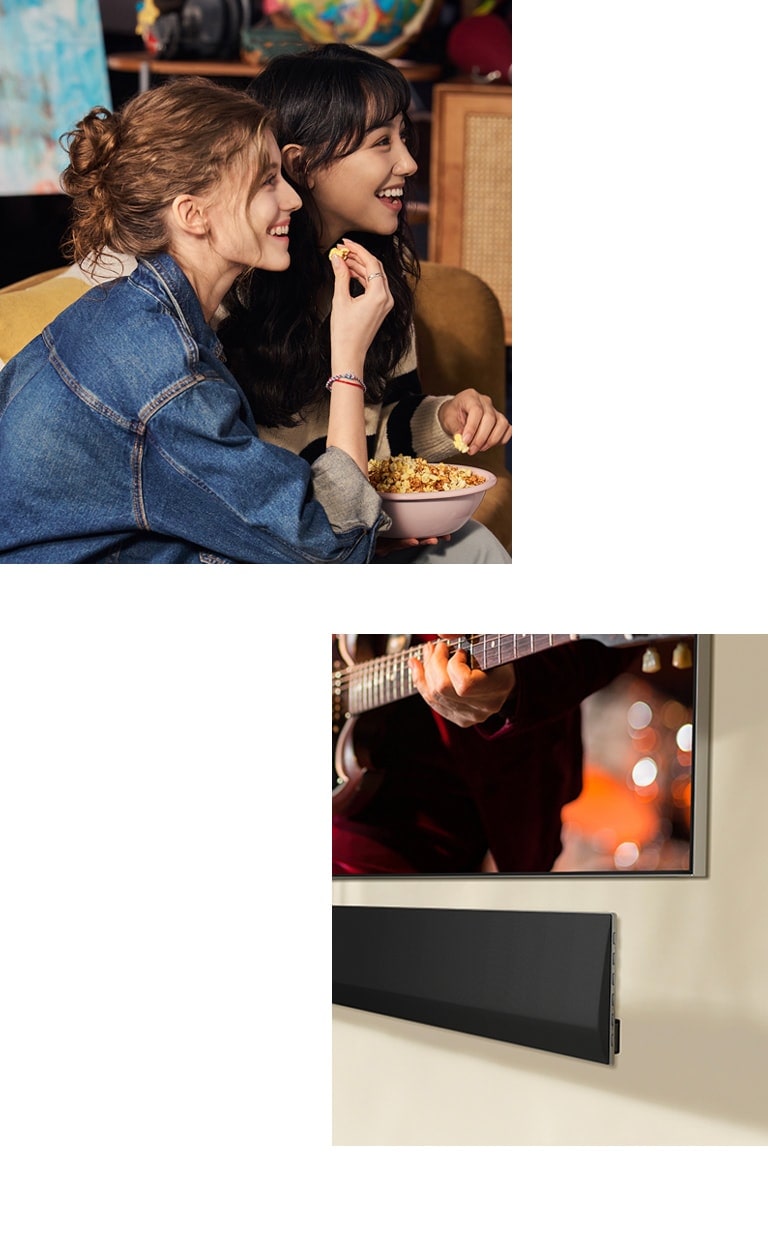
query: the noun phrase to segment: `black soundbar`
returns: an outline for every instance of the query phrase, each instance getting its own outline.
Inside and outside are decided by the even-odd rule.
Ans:
[[[333,908],[333,1003],[345,1006],[608,1064],[618,1052],[618,1025],[614,1012],[615,968],[615,919],[614,914],[339,906]]]

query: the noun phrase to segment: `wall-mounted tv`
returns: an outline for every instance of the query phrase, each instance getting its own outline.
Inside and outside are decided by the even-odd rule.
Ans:
[[[494,876],[697,876],[706,873],[711,635],[488,635],[438,636],[336,634],[332,642],[333,877]]]

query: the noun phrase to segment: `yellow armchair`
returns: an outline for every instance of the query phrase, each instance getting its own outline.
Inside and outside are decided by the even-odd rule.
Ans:
[[[474,388],[489,395],[498,409],[505,412],[508,388],[504,319],[498,297],[481,278],[462,268],[433,262],[421,262],[422,274],[415,295],[415,328],[420,377],[424,393],[453,394],[467,388]],[[511,476],[506,464],[505,447],[499,446],[472,460],[497,475],[498,483],[485,497],[474,517],[489,527],[511,554]],[[467,466],[467,458],[459,455],[451,460]]]
[[[68,268],[61,268],[44,272],[0,289],[0,364],[7,361],[17,353],[63,310],[88,288],[88,283],[76,275]]]

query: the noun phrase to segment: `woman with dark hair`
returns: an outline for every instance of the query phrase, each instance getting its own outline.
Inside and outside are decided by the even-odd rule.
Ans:
[[[326,389],[330,349],[328,315],[332,285],[328,251],[341,239],[351,239],[375,255],[388,281],[394,303],[367,352],[365,367],[367,440],[371,459],[403,454],[439,461],[456,453],[454,436],[460,433],[471,455],[509,440],[512,429],[488,397],[471,389],[454,396],[425,396],[419,388],[413,335],[414,287],[420,268],[404,212],[409,179],[416,171],[413,128],[409,117],[410,89],[402,74],[386,60],[346,45],[331,44],[271,60],[247,90],[274,113],[276,136],[288,178],[298,190],[305,209],[292,224],[292,266],[287,273],[248,272],[224,301],[228,313],[219,330],[229,364],[257,411],[262,437],[312,461],[325,447],[328,413]],[[506,551],[486,528],[472,520],[449,540],[396,543],[378,540],[377,552],[394,562],[510,562]]]
[[[312,465],[263,441],[242,390],[226,366],[213,325],[224,295],[238,276],[255,266],[279,275],[289,267],[289,232],[300,198],[282,177],[280,156],[265,107],[242,92],[190,77],[133,97],[118,113],[94,108],[67,137],[70,162],[61,179],[73,206],[72,257],[92,264],[120,252],[137,257],[136,271],[88,290],[0,371],[0,562],[364,562],[370,559],[383,518],[380,498],[368,481],[362,380],[366,351],[393,302],[380,262],[361,245],[350,240],[347,257],[331,265],[330,349],[327,354],[330,419],[326,450]],[[351,297],[351,279],[358,280],[363,294]]]

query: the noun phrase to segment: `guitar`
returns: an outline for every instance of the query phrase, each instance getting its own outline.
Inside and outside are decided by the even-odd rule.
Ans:
[[[383,775],[377,771],[371,759],[370,738],[371,722],[368,714],[417,693],[408,665],[412,657],[422,659],[424,644],[406,647],[409,636],[380,637],[401,641],[390,652],[356,661],[350,644],[358,637],[336,635],[334,639],[332,677],[333,813],[350,814],[364,805],[374,792]],[[450,656],[463,649],[471,666],[485,671],[576,640],[593,639],[609,647],[629,647],[680,638],[673,635],[488,634],[484,635],[467,635],[446,642]],[[682,643],[675,650],[672,663],[681,668],[688,666],[691,660],[690,650]],[[650,646],[644,659],[644,670],[652,673],[657,655]]]

